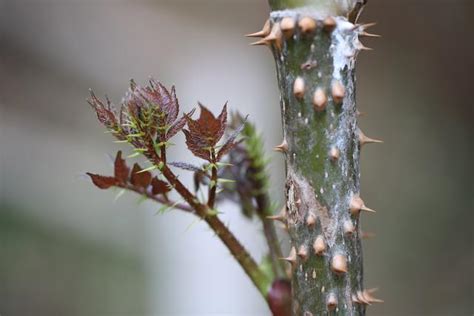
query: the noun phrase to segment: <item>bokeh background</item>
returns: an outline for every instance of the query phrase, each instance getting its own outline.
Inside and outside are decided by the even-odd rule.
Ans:
[[[231,108],[249,114],[265,137],[266,148],[273,159],[271,166],[274,201],[283,201],[283,160],[269,149],[281,139],[278,93],[272,57],[266,49],[250,47],[243,34],[260,29],[269,12],[265,0],[162,0],[158,1],[88,0],[0,0],[0,315],[269,315],[266,305],[230,255],[203,223],[177,211],[155,216],[158,206],[150,203],[137,204],[138,197],[128,193],[115,202],[115,193],[97,190],[80,176],[84,171],[111,172],[110,160],[103,154],[114,154],[120,147],[100,127],[85,100],[90,86],[100,95],[106,94],[119,103],[132,77],[142,84],[151,74],[168,85],[176,84],[182,108],[189,111],[199,100],[216,111],[228,99]],[[384,139],[386,144],[364,148],[362,163],[362,197],[379,213],[363,218],[365,230],[376,232],[376,238],[364,242],[367,287],[380,286],[379,296],[387,302],[369,308],[369,315],[473,315],[473,167],[473,114],[472,83],[473,59],[472,14],[474,6],[471,0],[372,0],[364,12],[361,21],[378,21],[374,31],[383,35],[382,39],[364,41],[376,51],[360,54],[358,66],[358,105],[366,114],[359,122],[366,134]],[[243,219],[235,206],[223,205],[225,221],[258,259],[266,251],[258,223]],[[191,156],[177,146],[172,155],[181,161]]]

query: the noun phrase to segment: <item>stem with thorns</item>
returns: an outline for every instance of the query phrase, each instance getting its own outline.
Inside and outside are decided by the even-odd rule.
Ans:
[[[278,83],[280,88],[284,141],[276,148],[285,154],[287,179],[286,184],[286,214],[281,218],[287,225],[293,248],[287,260],[292,266],[292,309],[294,315],[365,315],[365,306],[378,300],[371,296],[371,292],[363,288],[362,248],[359,218],[362,211],[371,211],[360,198],[359,162],[360,150],[366,139],[357,126],[357,112],[355,104],[355,60],[358,52],[367,49],[359,40],[359,36],[365,36],[365,26],[354,24],[365,1],[359,0],[269,0],[273,11],[263,30],[249,35],[263,38],[253,44],[269,46],[276,60]]]

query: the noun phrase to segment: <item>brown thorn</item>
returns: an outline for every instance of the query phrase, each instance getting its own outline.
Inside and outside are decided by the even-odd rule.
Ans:
[[[340,150],[336,147],[332,147],[329,152],[329,156],[330,158],[333,162],[337,161],[340,157]]]
[[[316,29],[317,25],[316,21],[312,18],[310,17],[304,17],[299,21],[298,25],[302,32],[306,34],[313,32]]]
[[[346,220],[345,222],[344,220],[343,227],[344,233],[347,235],[352,236],[356,229],[351,220]]]
[[[324,19],[323,24],[323,29],[327,32],[331,32],[335,29],[336,25],[336,22],[333,17],[329,16],[328,17]]]
[[[292,247],[290,251],[290,252],[289,256],[285,258],[281,258],[281,259],[286,261],[289,262],[293,267],[296,263],[296,252],[295,247]]]
[[[332,94],[334,102],[338,104],[342,103],[343,100],[345,95],[345,88],[342,84],[341,82],[336,80],[336,81],[333,82],[332,87]]]
[[[365,46],[361,43],[357,46],[357,49],[362,50],[368,51],[372,51],[373,49],[374,48],[370,48]]]
[[[275,220],[286,224],[287,219],[286,210],[286,206],[284,206],[279,214],[275,215],[267,216],[266,218],[271,220]]]
[[[270,20],[267,20],[264,25],[261,31],[260,31],[253,33],[245,35],[247,37],[263,37],[267,36],[270,32],[271,28],[271,25]]]
[[[359,33],[359,37],[368,37],[377,38],[381,38],[382,36],[378,34],[374,34],[363,31]]]
[[[326,303],[328,310],[332,311],[333,310],[337,307],[338,303],[338,301],[337,297],[335,293],[329,293],[327,297]]]
[[[285,138],[282,143],[274,147],[274,151],[285,153],[288,151],[288,144]]]
[[[293,92],[294,94],[297,99],[301,99],[304,97],[305,89],[305,82],[303,78],[298,76],[295,80],[293,88]]]
[[[319,256],[323,255],[326,249],[326,245],[324,239],[325,238],[321,235],[318,235],[316,239],[313,244],[313,248],[315,252],[315,254]]]
[[[326,94],[322,88],[317,88],[313,96],[313,105],[315,110],[318,111],[322,111],[325,109],[327,101],[327,97]]]
[[[260,40],[252,43],[249,45],[254,46],[269,45],[268,41],[266,39],[262,39]]]
[[[383,141],[382,140],[374,139],[367,137],[359,128],[358,130],[358,137],[360,146],[362,146],[366,144],[375,143],[383,143]]]
[[[349,207],[350,209],[351,214],[356,215],[357,215],[362,211],[372,212],[375,213],[376,211],[369,208],[365,206],[364,201],[357,195],[353,195],[355,196],[352,196]]]
[[[297,252],[298,257],[299,257],[304,261],[306,261],[308,258],[308,251],[306,246],[305,245],[301,245],[299,249],[298,250],[298,254]]]
[[[376,25],[377,23],[378,22],[373,22],[371,23],[361,24],[357,24],[356,27],[361,28],[359,29],[365,30],[371,27]]]
[[[334,255],[331,261],[331,268],[333,272],[341,274],[346,273],[347,273],[348,269],[347,268],[347,257],[341,254],[337,254],[335,255]]]
[[[316,223],[316,217],[314,213],[313,212],[309,212],[309,213],[306,220],[306,225],[309,227],[314,227]]]
[[[281,20],[280,25],[281,31],[282,31],[286,38],[288,38],[292,36],[293,35],[296,23],[294,19],[290,17],[285,17]]]
[[[282,38],[283,36],[280,27],[279,23],[275,23],[272,28],[270,33],[267,37],[263,38],[269,43],[270,43],[274,42],[275,46],[278,50],[281,50],[282,42]]]
[[[360,302],[366,305],[370,305],[369,299],[368,301],[367,299],[362,291],[357,291],[357,297],[359,301]]]

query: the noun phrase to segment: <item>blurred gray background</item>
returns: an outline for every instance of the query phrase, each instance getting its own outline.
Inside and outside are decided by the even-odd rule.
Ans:
[[[281,158],[269,151],[281,138],[278,94],[272,57],[266,49],[250,47],[242,35],[259,29],[268,15],[267,1],[196,0],[154,1],[92,0],[2,0],[0,6],[0,315],[269,315],[267,307],[241,269],[203,223],[177,211],[155,216],[158,206],[147,202],[139,205],[137,196],[127,194],[114,203],[115,192],[99,191],[78,175],[86,171],[109,173],[112,169],[105,153],[113,154],[119,148],[99,125],[85,101],[90,86],[100,95],[106,94],[119,103],[132,77],[142,84],[151,74],[168,85],[176,84],[181,107],[188,111],[200,101],[217,111],[227,99],[231,108],[249,114],[265,137],[267,151],[274,159],[271,166],[274,200],[282,202],[283,164]],[[473,47],[472,22],[473,2],[468,0],[371,0],[361,20],[379,22],[374,31],[383,35],[382,39],[364,41],[376,51],[360,54],[358,68],[358,105],[366,114],[359,122],[367,135],[384,139],[386,144],[364,148],[362,163],[362,195],[369,206],[378,210],[377,215],[364,217],[364,229],[378,234],[374,239],[365,241],[366,286],[381,288],[378,295],[387,302],[369,308],[369,315],[473,315],[473,250],[472,221],[473,201],[472,168],[473,106],[472,95]],[[242,219],[236,207],[224,205],[225,221],[258,259],[266,251],[258,223]],[[173,157],[184,160],[189,156],[184,150],[173,148]]]

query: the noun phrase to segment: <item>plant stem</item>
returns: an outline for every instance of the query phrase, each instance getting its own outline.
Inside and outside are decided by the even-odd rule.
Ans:
[[[248,252],[227,227],[223,224],[215,213],[207,205],[201,204],[198,200],[182,183],[167,165],[164,165],[161,169],[162,174],[188,204],[191,208],[195,210],[195,214],[202,219],[204,219],[219,238],[225,245],[233,256],[238,262],[265,299],[271,282],[271,281],[263,272]],[[155,151],[148,151],[148,156],[157,167],[162,161]]]
[[[341,6],[344,1],[334,0],[269,0],[273,9],[287,9],[272,12],[270,17],[271,31],[261,43],[270,46],[276,61],[278,81],[281,94],[281,102],[286,161],[287,224],[294,253],[287,259],[293,266],[292,285],[292,307],[294,315],[365,315],[365,304],[353,297],[364,291],[362,281],[362,250],[360,238],[359,213],[365,206],[361,203],[357,204],[360,187],[359,178],[359,157],[360,149],[355,100],[355,57],[362,46],[358,40],[359,28],[346,20],[358,1],[346,1],[347,7]]]

